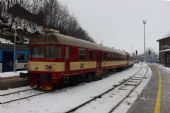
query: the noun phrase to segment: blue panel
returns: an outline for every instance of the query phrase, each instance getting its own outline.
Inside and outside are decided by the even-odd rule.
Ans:
[[[3,53],[1,48],[0,51],[0,63],[2,63],[3,55],[2,56]]]
[[[16,53],[16,58],[18,61],[19,62],[23,63],[28,61],[28,57],[30,53],[30,51],[28,50],[17,50]],[[24,59],[22,60],[17,59],[18,55],[19,54],[24,54]]]

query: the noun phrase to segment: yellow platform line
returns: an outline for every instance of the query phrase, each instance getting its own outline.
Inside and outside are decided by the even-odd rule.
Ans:
[[[160,113],[161,100],[162,88],[162,79],[161,74],[159,68],[157,70],[159,82],[158,86],[157,95],[156,101],[154,109],[154,113]]]

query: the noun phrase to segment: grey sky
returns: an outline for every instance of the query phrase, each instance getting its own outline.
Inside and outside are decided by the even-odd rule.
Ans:
[[[157,53],[158,51],[158,44],[156,40],[162,38],[167,34],[170,33],[170,2],[161,0],[59,0],[62,4],[66,5],[71,13],[76,16],[78,20],[81,25],[89,34],[95,41],[99,43],[103,40],[103,44],[107,46],[113,47],[131,52],[137,50],[141,53],[143,52],[143,27],[142,20],[145,19],[147,20],[146,29],[146,48],[150,47],[156,51]]]

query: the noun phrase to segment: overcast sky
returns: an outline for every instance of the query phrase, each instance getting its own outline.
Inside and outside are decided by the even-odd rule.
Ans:
[[[144,33],[142,20],[145,19],[147,20],[146,29],[146,47],[148,48],[149,47],[158,52],[158,42],[155,40],[162,38],[166,35],[170,33],[170,2],[163,0],[59,0],[61,3],[67,6],[70,13],[76,16],[80,24],[89,34],[97,43],[101,43],[101,40],[103,40],[103,44],[107,46],[113,47],[131,52],[137,50],[142,54],[144,46],[143,41],[143,31]]]

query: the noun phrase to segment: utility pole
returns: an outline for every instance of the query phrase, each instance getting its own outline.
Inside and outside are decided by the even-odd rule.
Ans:
[[[16,72],[16,43],[17,31],[16,33],[17,25],[17,21],[15,24],[15,28],[14,41],[14,64],[13,71]]]
[[[146,45],[145,40],[146,36],[145,35],[145,26],[147,21],[145,20],[143,20],[144,28],[144,61],[146,64],[146,60],[145,47]]]

